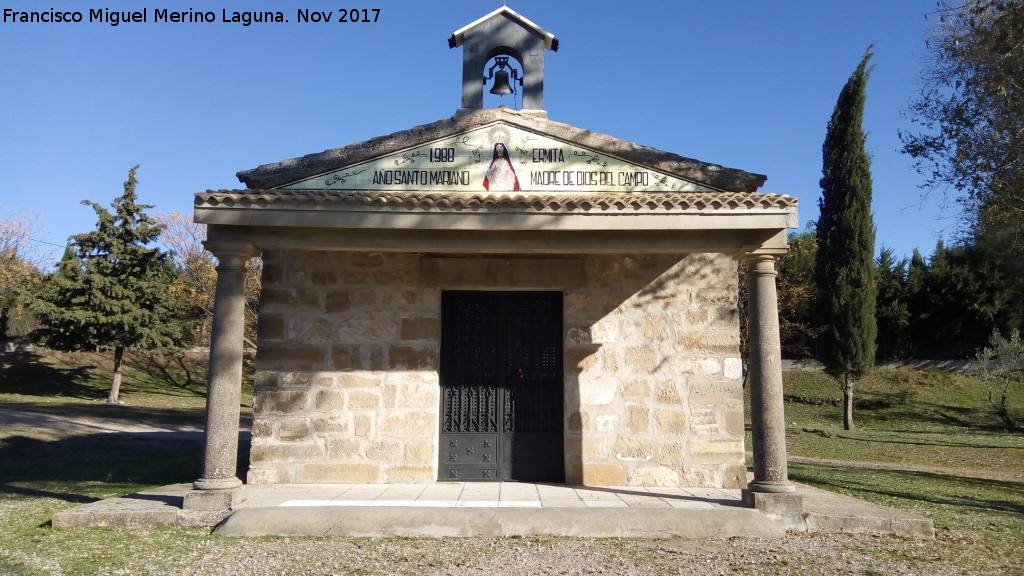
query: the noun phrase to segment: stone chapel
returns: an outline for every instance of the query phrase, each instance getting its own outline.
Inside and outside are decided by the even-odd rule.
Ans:
[[[775,264],[787,251],[787,229],[798,226],[796,198],[757,192],[767,177],[688,158],[550,120],[543,104],[545,52],[558,50],[558,38],[506,6],[453,33],[448,44],[464,51],[462,106],[449,118],[374,139],[238,173],[244,188],[195,194],[195,221],[208,225],[206,247],[219,259],[203,474],[185,500],[187,509],[226,509],[240,497],[243,480],[236,475],[241,374],[244,261],[257,254],[263,258],[250,465],[243,478],[249,484],[422,483],[457,481],[524,481],[596,486],[660,486],[746,488],[750,498],[794,492],[786,473]],[[494,91],[521,91],[523,110],[483,109],[483,91],[490,81]],[[746,364],[740,353],[739,266],[747,270],[749,353]],[[751,395],[753,446],[745,447],[744,368]],[[754,452],[754,479],[748,487],[744,453]]]

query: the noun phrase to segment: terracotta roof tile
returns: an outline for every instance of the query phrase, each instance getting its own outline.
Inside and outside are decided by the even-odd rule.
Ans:
[[[220,208],[258,209],[279,206],[317,205],[352,210],[377,210],[438,213],[451,212],[592,213],[620,212],[625,213],[677,213],[713,211],[774,210],[786,211],[796,209],[799,199],[785,195],[754,193],[629,193],[525,194],[511,195],[489,194],[392,192],[256,190],[222,190],[196,194],[195,203],[196,208]]]

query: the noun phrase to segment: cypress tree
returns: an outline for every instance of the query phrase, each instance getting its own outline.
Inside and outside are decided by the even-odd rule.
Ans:
[[[114,213],[91,201],[82,202],[93,208],[98,217],[97,230],[73,236],[58,270],[40,292],[34,308],[45,327],[40,332],[47,345],[60,351],[114,349],[114,374],[108,401],[115,404],[118,400],[124,351],[129,348],[164,351],[173,350],[183,343],[189,331],[167,289],[175,273],[168,254],[156,247],[146,247],[159,236],[161,228],[143,211],[151,206],[136,204],[136,166],[130,170],[123,192],[113,203]]]
[[[818,345],[818,354],[827,372],[839,380],[844,391],[844,429],[853,429],[853,398],[855,382],[874,366],[877,328],[875,316],[877,288],[874,258],[874,228],[871,210],[872,183],[869,157],[862,125],[869,71],[868,63],[873,54],[870,46],[840,94],[831,117],[823,147],[823,175],[820,181],[822,196],[819,202],[820,214],[817,223],[818,250],[815,265],[816,282],[820,288],[819,311],[823,328]]]

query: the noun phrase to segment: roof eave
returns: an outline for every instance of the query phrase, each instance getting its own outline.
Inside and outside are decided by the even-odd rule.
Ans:
[[[505,5],[463,27],[453,33],[448,40],[449,48],[455,48],[461,46],[464,41],[466,33],[475,27],[492,18],[499,15],[505,15],[520,22],[523,26],[532,30],[542,37],[545,43],[545,48],[557,52],[559,44],[558,40],[554,35],[520,14]]]

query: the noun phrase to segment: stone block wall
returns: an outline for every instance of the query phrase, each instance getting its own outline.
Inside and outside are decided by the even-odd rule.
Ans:
[[[249,483],[432,483],[438,475],[440,288],[421,283],[421,258],[414,254],[272,251],[265,252]],[[585,279],[573,287],[539,286],[519,288],[564,291],[565,425],[566,480],[570,483],[601,485],[734,487],[745,485],[743,414],[737,302],[737,264],[726,255],[698,254],[686,256],[581,256]],[[451,286],[455,289],[502,289],[498,286]]]
[[[737,488],[747,485],[744,461],[744,422],[739,339],[737,263],[727,255],[695,254],[680,260],[678,256],[592,257],[586,260],[587,286],[566,290],[566,482],[593,485],[677,486]]]
[[[439,389],[437,370],[440,329],[439,314],[440,290],[419,287],[419,262],[416,256],[395,254],[286,251],[265,252],[261,298],[249,483],[428,483],[436,480]]]

